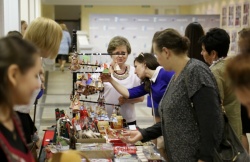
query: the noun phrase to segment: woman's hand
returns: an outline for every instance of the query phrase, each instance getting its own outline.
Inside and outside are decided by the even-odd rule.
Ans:
[[[112,61],[109,68],[109,72],[112,74],[113,74],[116,63],[116,61]]]
[[[125,131],[123,132],[121,137],[119,138],[125,143],[136,143],[136,142],[141,140],[143,139],[142,135],[139,131],[135,130],[137,131]]]
[[[127,99],[122,96],[121,95],[118,99],[119,103],[119,105],[122,105],[127,102],[128,99]]]
[[[103,74],[103,72],[100,76],[100,77],[103,83],[104,82],[111,82],[112,80],[112,78],[110,74]]]
[[[199,159],[198,162],[206,162],[204,161]]]

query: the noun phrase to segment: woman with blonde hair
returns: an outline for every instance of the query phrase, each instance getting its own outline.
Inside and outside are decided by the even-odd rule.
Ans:
[[[40,52],[39,53],[41,58],[55,58],[58,52],[62,36],[62,30],[60,26],[53,20],[48,18],[40,17],[32,21],[28,27],[25,33],[23,38],[28,41],[32,43],[38,48]],[[44,80],[42,72],[43,72],[42,65],[41,66],[40,75],[38,76],[41,87],[36,90],[33,94],[29,104],[25,105],[15,105],[14,109],[18,114],[21,120],[22,124],[25,129],[25,137],[28,144],[32,144],[33,143],[32,138],[33,137],[35,132],[36,132],[36,129],[32,120],[29,114],[32,107],[37,98],[39,93],[42,94],[43,92],[44,87],[42,83]]]
[[[41,57],[45,58],[49,58],[53,59],[57,56],[61,41],[62,37],[62,30],[59,24],[57,24],[54,20],[47,18],[43,17],[39,17],[32,21],[28,27],[24,35],[24,39],[29,41],[36,45],[41,51]]]

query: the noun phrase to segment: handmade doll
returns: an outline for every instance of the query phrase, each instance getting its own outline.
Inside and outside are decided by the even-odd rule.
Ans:
[[[72,56],[72,61],[70,66],[69,67],[70,70],[72,71],[76,71],[80,69],[81,68],[79,63],[78,60],[77,56],[75,55]]]

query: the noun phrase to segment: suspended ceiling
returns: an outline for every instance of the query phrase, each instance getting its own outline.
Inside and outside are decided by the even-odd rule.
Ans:
[[[210,1],[208,0],[42,0],[43,5],[44,4],[57,5],[112,5],[116,6],[123,5],[145,5],[160,6],[185,5],[190,5],[198,3]]]

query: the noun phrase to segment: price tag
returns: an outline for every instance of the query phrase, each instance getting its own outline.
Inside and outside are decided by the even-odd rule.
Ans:
[[[129,130],[137,130],[135,125],[129,125]]]
[[[79,131],[81,130],[81,126],[77,124],[74,126],[76,126],[76,130]]]

